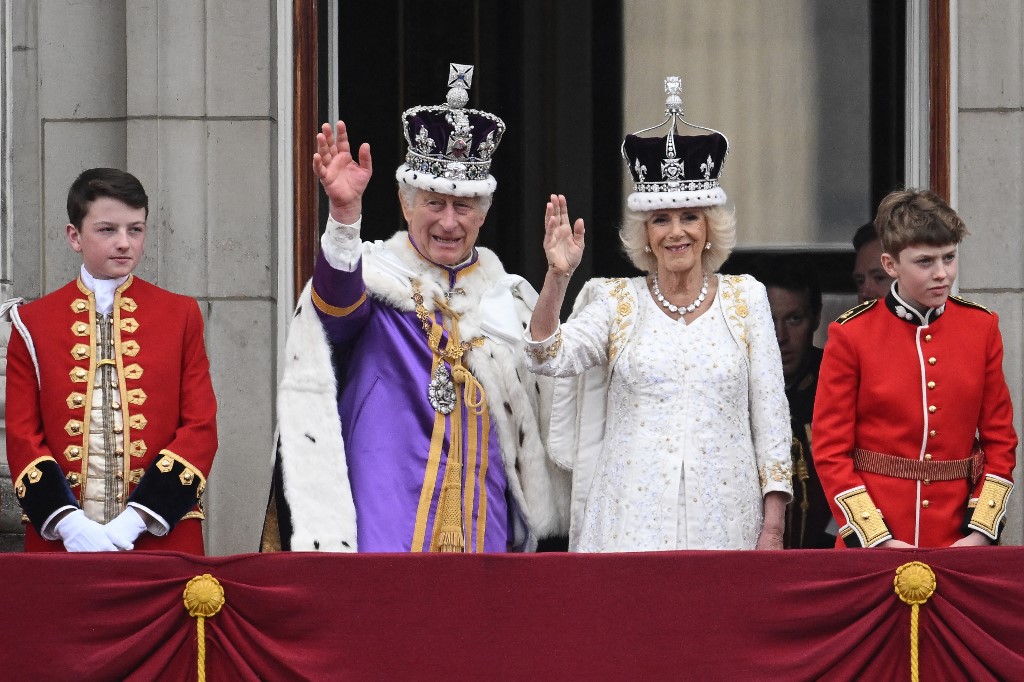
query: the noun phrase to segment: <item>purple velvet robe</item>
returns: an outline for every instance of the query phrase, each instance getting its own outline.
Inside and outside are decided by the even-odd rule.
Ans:
[[[348,357],[338,375],[338,405],[357,520],[359,551],[370,552],[429,551],[450,446],[452,415],[438,415],[426,397],[434,357],[421,322],[414,311],[399,311],[368,292],[362,274],[362,260],[353,273],[333,269],[321,253],[316,263],[312,282],[317,311],[329,339]],[[496,428],[487,415],[486,404],[481,415],[462,407],[463,468],[463,520],[466,552],[508,552],[511,504]],[[454,269],[432,266],[446,290],[462,286],[459,276],[477,263],[476,253],[468,262]],[[465,295],[478,298],[483,292],[467,291]],[[442,323],[441,314],[432,310],[436,322]],[[433,301],[423,302],[429,310]]]

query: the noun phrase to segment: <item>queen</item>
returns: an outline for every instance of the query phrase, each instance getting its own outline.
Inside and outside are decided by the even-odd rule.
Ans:
[[[547,205],[544,246],[549,268],[526,337],[532,372],[563,378],[556,388],[549,442],[553,458],[573,473],[569,550],[591,552],[697,549],[782,549],[785,505],[791,500],[790,430],[780,355],[764,286],[750,277],[715,274],[735,244],[735,220],[719,182],[729,143],[720,132],[687,123],[682,117],[679,78],[666,79],[666,120],[661,124],[626,137],[621,149],[634,183],[620,237],[628,257],[647,275],[630,279],[594,279],[584,286],[569,322],[560,325],[558,316],[569,280],[585,249],[583,220],[570,224],[565,197],[552,195]],[[680,135],[680,125],[697,130],[697,135]],[[649,134],[665,125],[669,129],[663,137]]]

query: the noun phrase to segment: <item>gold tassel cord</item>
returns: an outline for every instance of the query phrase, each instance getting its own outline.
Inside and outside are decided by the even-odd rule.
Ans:
[[[423,300],[416,282],[412,282],[417,315],[427,333],[428,345],[438,358],[450,364],[452,382],[462,390],[455,389],[455,404],[450,417],[450,439],[448,456],[437,507],[429,551],[444,552],[464,552],[466,547],[464,520],[462,505],[463,470],[465,456],[463,438],[463,406],[467,407],[469,418],[478,418],[485,409],[485,400],[482,386],[462,363],[463,356],[473,348],[483,346],[483,337],[477,337],[468,342],[462,342],[459,335],[458,326],[459,315],[441,301],[435,299],[435,305],[442,315],[442,325],[437,322],[424,307]],[[445,330],[443,323],[445,317],[452,321],[448,339],[443,348],[440,344]]]
[[[896,571],[894,582],[895,592],[901,600],[911,606],[910,633],[910,665],[912,682],[919,682],[919,609],[935,592],[937,585],[935,574],[929,566],[923,563],[915,561],[900,566]]]
[[[219,582],[209,574],[192,577],[187,584],[183,593],[184,605],[190,616],[197,618],[197,641],[198,651],[197,656],[198,678],[199,682],[206,682],[206,662],[205,619],[216,615],[225,603],[224,589]]]

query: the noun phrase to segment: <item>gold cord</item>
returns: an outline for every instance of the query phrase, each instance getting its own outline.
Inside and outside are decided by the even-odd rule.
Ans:
[[[206,660],[205,619],[216,615],[225,603],[224,591],[219,582],[209,574],[192,577],[187,584],[183,593],[184,605],[190,616],[197,618],[197,655],[198,677],[199,682],[206,682]]]
[[[476,418],[484,413],[486,400],[483,386],[462,363],[463,358],[470,349],[481,347],[484,343],[484,337],[476,337],[467,342],[460,341],[458,329],[459,315],[439,299],[434,302],[442,316],[442,323],[445,316],[452,321],[448,340],[443,349],[440,344],[445,328],[434,319],[424,306],[424,300],[417,282],[411,281],[416,313],[427,335],[428,345],[434,355],[450,364],[452,382],[462,388],[455,391],[455,405],[451,415],[450,445],[445,472],[438,501],[430,547],[430,551],[443,552],[464,552],[466,545],[462,498],[464,446],[462,435],[462,413],[464,405],[469,411],[469,416]]]
[[[919,609],[935,592],[937,585],[935,574],[928,565],[915,561],[900,566],[896,571],[894,582],[895,592],[901,600],[911,606],[910,631],[910,666],[912,682],[919,682]]]

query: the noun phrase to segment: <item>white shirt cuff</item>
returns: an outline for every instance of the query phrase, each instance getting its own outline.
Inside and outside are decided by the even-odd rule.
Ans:
[[[129,502],[128,506],[133,508],[140,512],[140,516],[146,525],[147,529],[152,535],[160,537],[166,535],[170,528],[169,524],[165,520],[164,518],[147,507],[136,502]]]
[[[54,511],[43,523],[40,530],[40,536],[46,540],[58,540],[61,538],[57,535],[55,527],[58,517],[62,518],[65,511],[69,510],[73,511],[79,508],[69,505],[65,505]]]
[[[325,231],[321,238],[321,248],[325,258],[332,268],[345,272],[352,272],[356,269],[362,254],[362,245],[360,237],[361,221],[361,215],[354,224],[343,224],[328,216]]]

